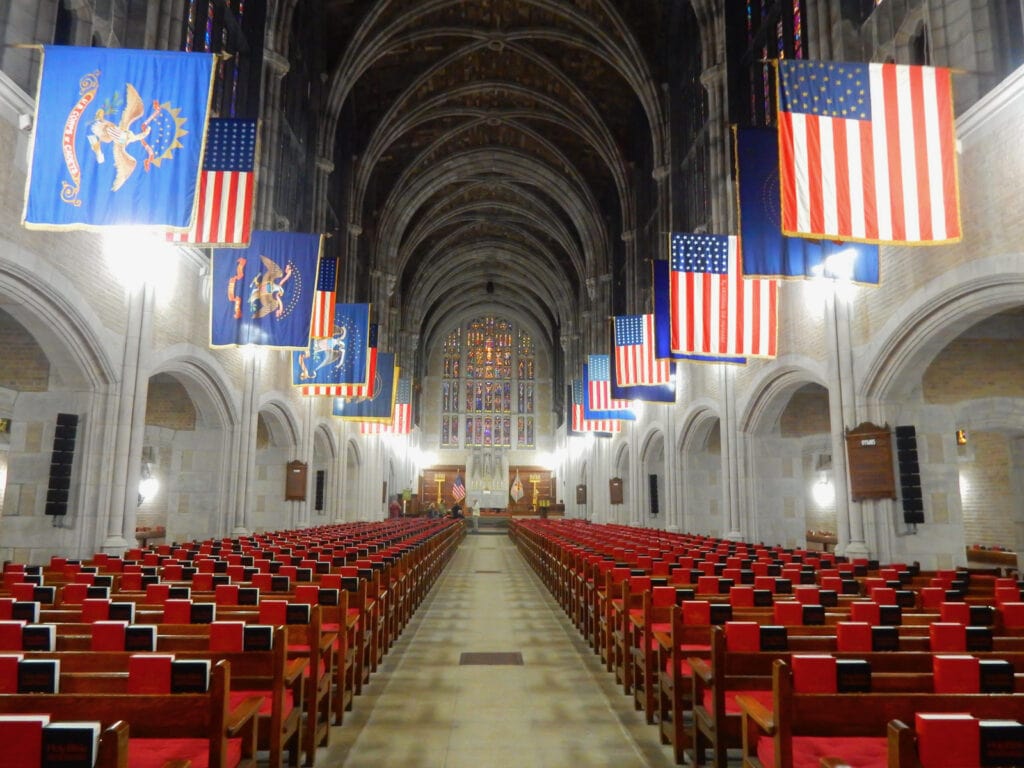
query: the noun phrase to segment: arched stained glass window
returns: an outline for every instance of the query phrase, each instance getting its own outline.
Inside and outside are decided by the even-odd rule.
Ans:
[[[513,447],[534,448],[534,408],[535,345],[531,336],[506,319],[494,316],[481,316],[448,333],[444,343],[441,394],[442,417],[440,443],[442,448]]]

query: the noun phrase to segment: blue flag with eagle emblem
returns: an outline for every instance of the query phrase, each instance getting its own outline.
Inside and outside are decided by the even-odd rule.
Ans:
[[[370,327],[370,304],[336,304],[334,310],[333,331],[329,337],[311,339],[307,349],[293,354],[293,386],[344,384],[367,385],[367,364]]]
[[[391,422],[397,394],[398,375],[396,375],[395,354],[380,352],[377,358],[376,380],[373,397],[353,399],[335,398],[332,405],[332,415],[351,421]]]
[[[307,350],[320,251],[321,238],[318,234],[254,231],[248,249],[215,249],[213,253],[213,274],[211,308],[211,347],[250,345]]]
[[[150,227],[183,231],[192,223],[213,79],[215,56],[210,54],[59,46],[44,47],[23,223],[29,229],[93,229],[116,226]]]

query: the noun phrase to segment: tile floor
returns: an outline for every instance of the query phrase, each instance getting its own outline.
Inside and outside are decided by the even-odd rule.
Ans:
[[[618,768],[672,767],[669,749],[660,745],[656,727],[647,725],[580,637],[578,632],[504,534],[468,535],[451,562],[340,727],[332,728],[331,745],[318,753],[317,766],[431,768],[577,768],[611,766]],[[461,653],[521,652],[523,666],[460,666]]]

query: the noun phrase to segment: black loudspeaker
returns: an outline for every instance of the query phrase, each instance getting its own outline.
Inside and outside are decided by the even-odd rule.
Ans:
[[[71,483],[72,468],[75,450],[79,417],[75,414],[60,413],[57,417],[52,450],[45,513],[47,515],[62,516],[67,514]]]
[[[651,515],[658,515],[659,511],[659,502],[658,479],[657,474],[649,474],[649,506]]]
[[[914,426],[897,426],[895,430],[896,444],[904,522],[908,524],[915,524],[924,523],[923,506],[923,495],[921,486],[920,469],[917,447],[916,430]]]
[[[322,512],[324,508],[324,493],[326,473],[325,470],[317,470],[315,476],[315,500],[314,507],[315,511]]]

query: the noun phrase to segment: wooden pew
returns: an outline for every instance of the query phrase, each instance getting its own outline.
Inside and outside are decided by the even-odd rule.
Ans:
[[[269,751],[269,765],[278,768],[283,765],[284,751],[289,751],[289,765],[297,766],[302,749],[300,728],[303,700],[303,674],[308,665],[307,659],[288,659],[284,628],[279,626],[272,630],[271,651],[228,651],[196,650],[193,636],[162,635],[160,652],[172,653],[179,659],[195,658],[228,661],[232,672],[232,700],[238,700],[247,696],[264,696],[265,702],[258,716],[257,748]],[[127,673],[131,651],[56,651],[52,652],[23,652],[25,659],[51,658],[60,660],[62,673],[97,674]],[[112,684],[120,684],[116,676],[111,678]]]
[[[97,720],[107,725],[123,720],[129,727],[129,765],[133,768],[146,768],[165,765],[167,760],[189,760],[191,755],[205,753],[205,760],[211,768],[256,768],[256,715],[262,703],[261,696],[247,698],[233,709],[230,705],[230,664],[220,661],[212,667],[209,692],[202,694],[128,694],[84,691],[52,694],[0,694],[0,714],[48,713],[55,720]],[[99,676],[94,679],[96,689],[110,683]]]
[[[742,711],[743,768],[766,768],[759,755],[759,750],[770,750],[775,768],[793,768],[795,750],[801,750],[804,760],[814,755],[844,759],[857,756],[857,765],[884,766],[887,762],[887,725],[892,720],[913,721],[914,712],[967,712],[978,717],[1020,719],[1024,714],[1024,694],[981,694],[885,693],[827,694],[794,692],[791,669],[785,661],[776,660],[773,664],[771,708],[752,697],[740,695],[736,699]]]

